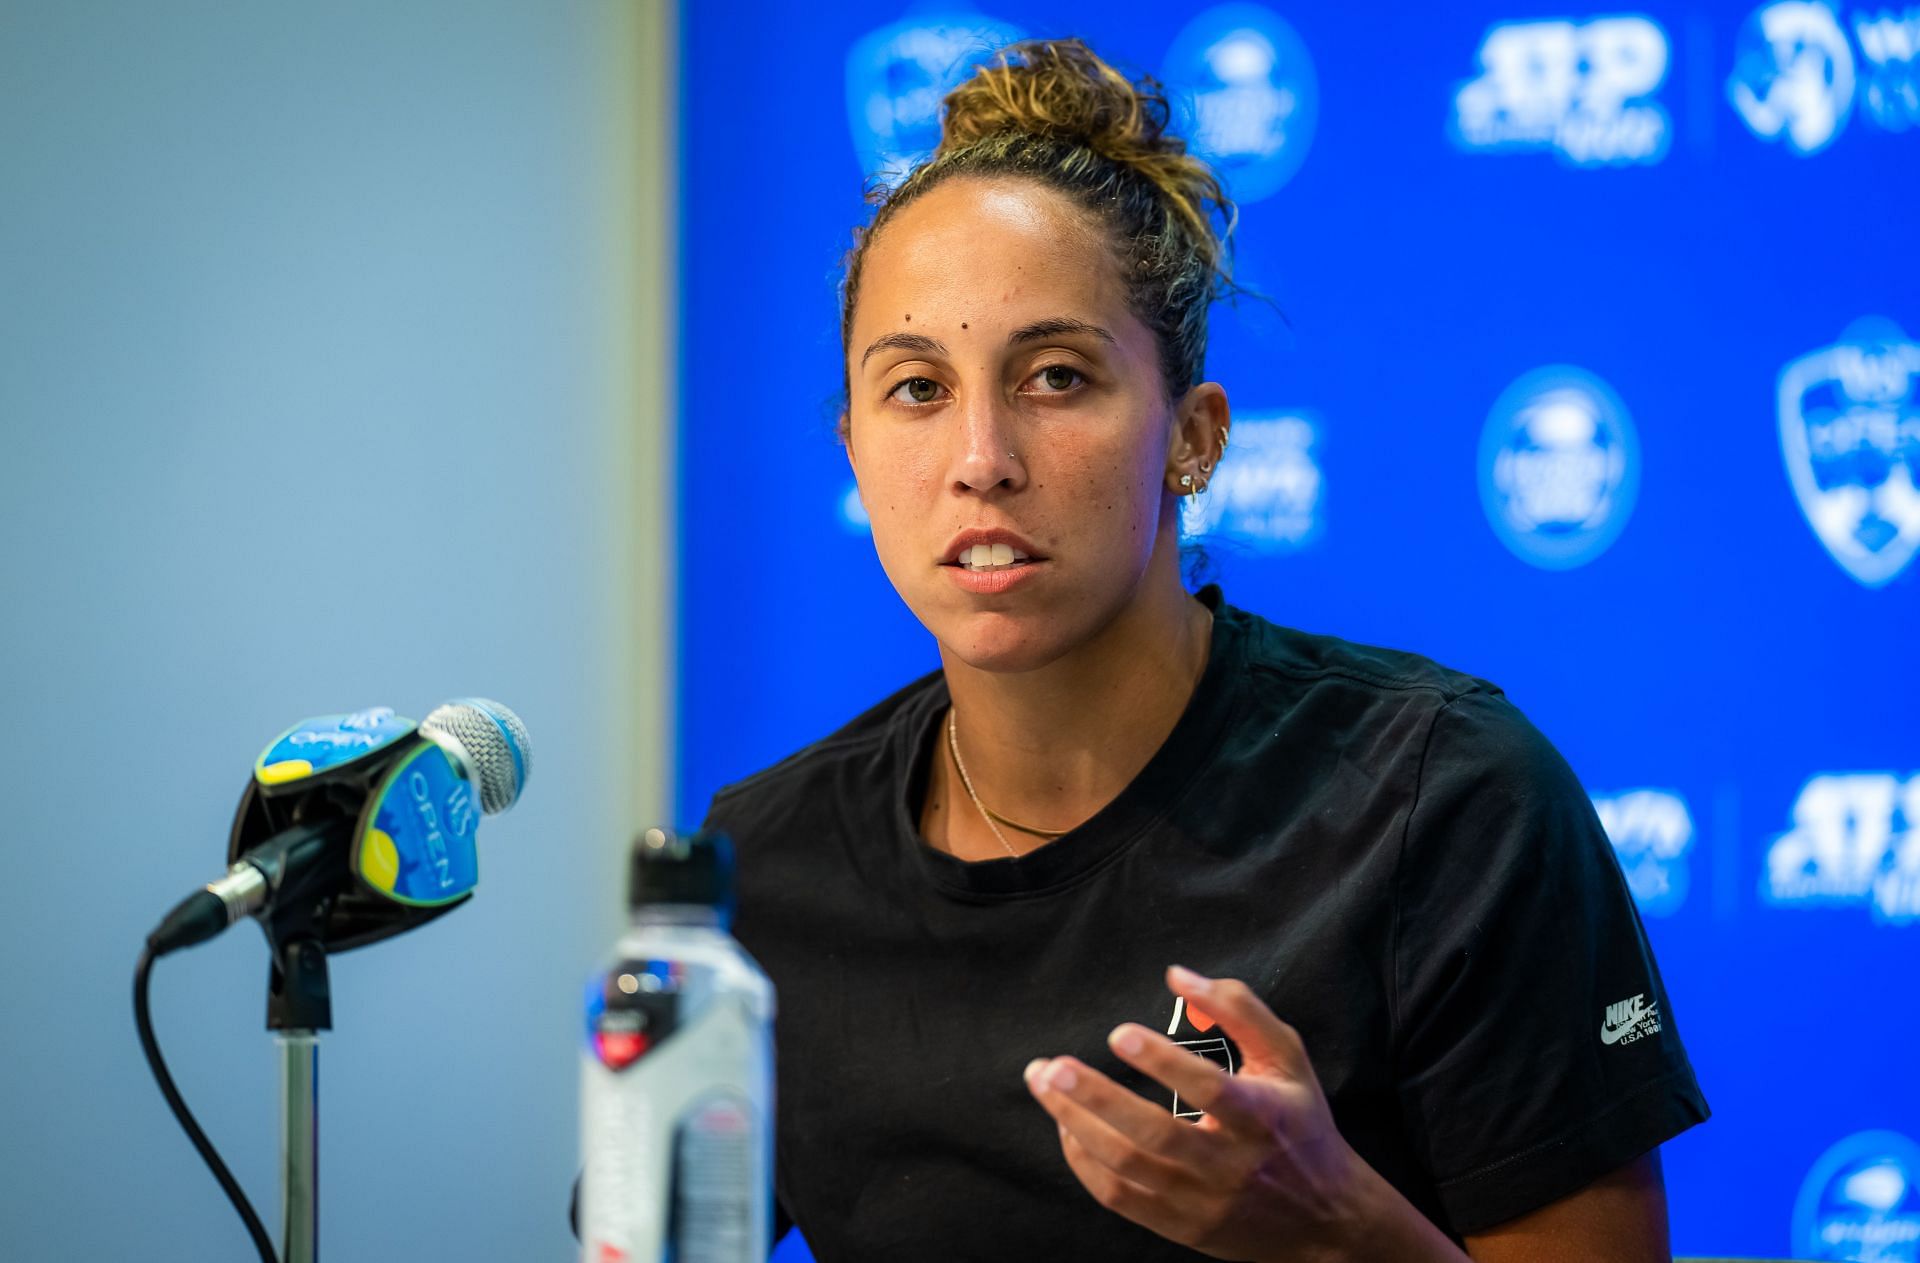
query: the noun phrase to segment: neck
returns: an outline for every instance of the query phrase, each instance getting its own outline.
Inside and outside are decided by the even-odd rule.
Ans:
[[[1074,828],[1118,795],[1160,748],[1184,710],[1207,663],[1212,617],[1179,583],[1176,549],[1158,549],[1135,599],[1092,638],[1043,667],[1013,674],[972,668],[942,645],[943,667],[957,718],[957,736],[973,785],[984,803],[1003,816],[1052,831]],[[951,811],[978,815],[948,767]],[[1032,834],[1007,833],[1016,850],[1029,850],[1043,841]],[[968,833],[984,828],[976,819],[964,825]],[[944,741],[939,762],[947,763]]]

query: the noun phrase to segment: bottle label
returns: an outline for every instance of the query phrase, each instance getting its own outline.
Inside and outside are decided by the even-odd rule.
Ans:
[[[664,960],[635,960],[623,962],[589,985],[586,1009],[588,1045],[595,1057],[612,1071],[624,1071],[671,1036],[687,1016],[688,968],[683,962]]]
[[[676,1248],[675,1263],[747,1263],[754,1259],[755,1209],[754,1145],[757,1138],[757,1121],[745,1100],[731,1093],[714,1093],[692,1106],[682,1119],[675,1135],[671,1240]]]

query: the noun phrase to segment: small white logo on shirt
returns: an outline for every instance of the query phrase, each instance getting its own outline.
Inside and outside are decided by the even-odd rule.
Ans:
[[[1659,1018],[1657,1004],[1646,1003],[1645,993],[1640,993],[1630,998],[1607,1006],[1600,1033],[1603,1044],[1610,1045],[1635,1042],[1660,1032],[1662,1028]]]

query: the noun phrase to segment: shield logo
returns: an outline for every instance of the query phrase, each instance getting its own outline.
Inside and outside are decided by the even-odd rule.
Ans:
[[[1896,578],[1920,550],[1920,383],[1920,348],[1891,321],[1871,316],[1851,324],[1838,342],[1789,362],[1779,379],[1779,427],[1783,456],[1792,488],[1814,533],[1839,565],[1864,586],[1877,589]]]

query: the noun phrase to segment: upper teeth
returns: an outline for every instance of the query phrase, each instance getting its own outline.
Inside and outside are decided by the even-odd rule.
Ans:
[[[1015,560],[1024,561],[1028,555],[1003,543],[990,544],[979,544],[961,550],[956,559],[958,564],[972,568],[1012,564]]]

